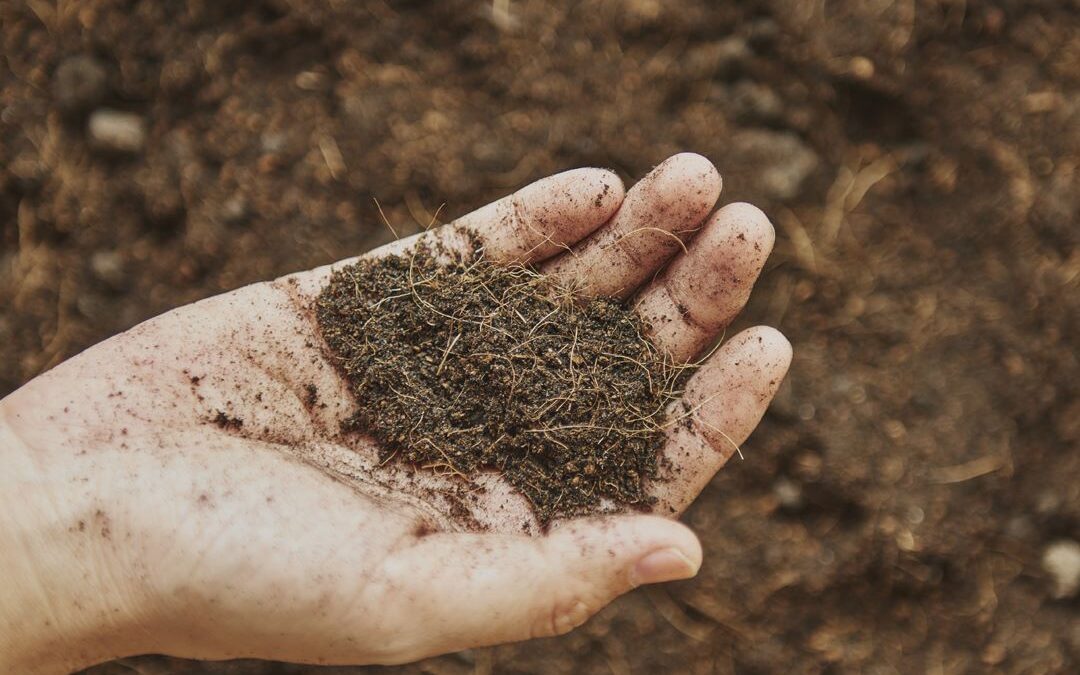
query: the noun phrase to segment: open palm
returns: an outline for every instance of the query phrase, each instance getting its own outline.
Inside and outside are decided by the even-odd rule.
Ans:
[[[634,514],[562,521],[542,533],[526,499],[493,473],[478,477],[485,490],[467,490],[459,479],[380,460],[373,441],[339,431],[354,406],[344,382],[325,356],[312,305],[332,272],[326,267],[251,286],[178,309],[92,348],[25,386],[0,404],[14,437],[73,486],[64,499],[76,544],[97,577],[108,579],[109,598],[85,597],[87,612],[106,604],[115,614],[97,646],[86,646],[85,660],[149,651],[199,658],[258,657],[321,663],[403,662],[450,650],[565,632],[635,585],[691,576],[700,564],[701,549],[693,533],[674,521],[756,425],[786,372],[792,354],[785,338],[770,328],[751,328],[725,342],[689,380],[682,404],[690,422],[669,428],[664,477],[649,486],[657,515]],[[624,297],[641,313],[656,344],[684,363],[700,357],[742,308],[773,244],[773,229],[760,210],[736,203],[711,213],[722,184],[715,168],[699,155],[672,156],[626,193],[614,173],[585,168],[551,176],[438,229],[379,248],[368,256],[407,252],[425,239],[465,253],[478,240],[488,260],[529,263],[588,294]]]

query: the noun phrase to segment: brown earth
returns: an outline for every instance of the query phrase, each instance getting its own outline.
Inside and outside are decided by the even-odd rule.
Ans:
[[[649,508],[657,501],[648,495],[646,481],[661,478],[659,458],[670,424],[690,424],[690,414],[680,409],[668,420],[665,411],[678,395],[686,369],[679,367],[645,337],[646,326],[636,311],[617,300],[598,297],[583,303],[572,290],[525,266],[496,264],[483,257],[482,244],[474,240],[474,252],[464,257],[422,248],[409,254],[366,258],[335,271],[316,301],[316,316],[329,358],[347,383],[357,410],[340,424],[344,433],[360,432],[378,441],[380,466],[392,461],[443,475],[455,475],[472,491],[484,488],[472,479],[484,470],[497,472],[527,499],[542,527],[555,519]]]
[[[1056,599],[1040,560],[1050,542],[1080,538],[1080,373],[1075,336],[1080,332],[1077,165],[1080,160],[1080,10],[1070,0],[826,0],[822,1],[588,0],[565,10],[539,0],[345,3],[324,0],[54,3],[1,1],[3,61],[0,65],[0,379],[0,395],[88,345],[157,313],[239,285],[338,259],[389,240],[371,198],[377,197],[400,230],[417,231],[445,201],[444,218],[461,214],[541,175],[585,163],[613,167],[630,181],[673,152],[692,149],[714,159],[725,178],[724,200],[748,199],[764,207],[778,227],[778,246],[743,322],[779,325],[796,346],[792,375],[762,427],[686,516],[705,541],[706,562],[697,580],[633,593],[568,637],[453,655],[394,670],[401,673],[1076,672],[1080,664],[1078,599]],[[248,663],[205,666],[152,657],[104,666],[98,672],[309,672],[307,668]],[[94,116],[98,147],[89,142],[88,114],[101,105],[136,117]]]

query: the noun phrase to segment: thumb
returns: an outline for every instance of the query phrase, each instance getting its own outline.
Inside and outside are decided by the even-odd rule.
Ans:
[[[458,649],[562,634],[578,626],[618,596],[639,585],[693,577],[700,567],[702,554],[698,538],[684,525],[664,518],[642,515],[568,521],[542,537],[484,534],[431,534],[386,559],[384,567],[388,588],[411,588],[407,625],[389,632],[406,640],[386,653],[390,661],[405,661]]]

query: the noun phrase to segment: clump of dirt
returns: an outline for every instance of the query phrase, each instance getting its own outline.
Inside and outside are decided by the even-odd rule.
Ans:
[[[222,429],[230,431],[239,431],[243,426],[243,422],[240,418],[231,416],[222,411],[218,411],[211,421],[217,426]],[[192,378],[193,383],[197,381],[197,378]]]
[[[498,265],[483,258],[446,263],[423,251],[409,255],[367,259],[337,271],[317,301],[317,318],[323,334],[360,407],[343,427],[368,433],[381,442],[381,461],[406,461],[435,471],[469,478],[484,470],[496,470],[528,498],[542,524],[554,518],[650,505],[643,481],[656,478],[666,410],[675,393],[680,369],[643,337],[641,320],[620,302],[610,299],[580,300],[569,290],[526,267]]]

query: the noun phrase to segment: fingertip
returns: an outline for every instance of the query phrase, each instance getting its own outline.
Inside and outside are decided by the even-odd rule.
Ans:
[[[793,347],[785,335],[775,328],[762,325],[746,329],[732,339],[732,343],[737,345],[741,352],[761,363],[767,364],[777,371],[785,374],[793,358]]]
[[[712,162],[701,154],[690,152],[684,152],[673,155],[659,165],[652,173],[663,192],[681,197],[689,195],[697,197],[711,209],[722,191],[722,179],[720,173]]]
[[[649,584],[693,578],[699,572],[702,561],[702,548],[696,535],[685,526],[673,520],[659,519],[655,526],[664,533],[659,542],[649,542],[641,547],[634,557],[633,562],[629,569],[629,580],[632,587]]]
[[[756,253],[762,254],[762,258],[767,257],[775,244],[775,229],[768,217],[761,209],[747,202],[735,202],[724,206],[718,211],[715,217],[717,221],[724,221],[737,236],[742,235],[740,241],[745,242],[745,246],[752,249]]]
[[[590,228],[587,232],[605,222],[617,211],[625,195],[625,188],[620,177],[608,169],[586,167],[564,171],[526,186],[521,193],[522,201],[533,209],[558,208],[561,216]]]
[[[792,345],[781,332],[768,326],[758,326],[742,331],[723,344],[689,380],[681,403],[692,412],[687,425],[677,424],[670,428],[666,456],[671,465],[679,468],[668,481],[657,482],[654,491],[660,509],[678,514],[688,506],[713,476],[741,446],[760,421],[786,376],[792,357]]]
[[[610,170],[595,168],[580,168],[562,172],[537,180],[509,196],[487,205],[454,221],[480,240],[489,259],[506,262],[539,262],[569,248],[598,229],[618,211],[626,193],[620,178]]]
[[[635,514],[610,516],[599,518],[569,521],[555,531],[572,542],[587,541],[604,541],[606,546],[597,548],[598,553],[607,551],[630,561],[636,561],[652,552],[675,548],[691,564],[693,575],[700,568],[703,556],[701,544],[696,534],[683,523],[656,515]]]
[[[681,153],[668,158],[628,190],[609,223],[601,227],[568,255],[552,260],[544,269],[566,283],[578,285],[590,295],[624,297],[638,288],[681,248],[692,233],[700,229],[719,197],[721,182],[719,173],[709,160],[697,153]]]
[[[745,440],[760,420],[786,375],[792,359],[792,347],[786,337],[776,329],[766,326],[757,326],[742,331],[724,344],[691,379],[687,386],[687,395],[692,400],[702,400],[699,416],[711,423],[704,435],[721,447],[728,447],[731,438],[737,444]],[[713,428],[722,430],[728,436],[713,437],[708,430]]]
[[[598,168],[580,169],[582,175],[582,181],[587,184],[586,195],[589,204],[595,213],[595,222],[597,227],[610,220],[619,209],[625,197],[626,189],[622,180],[614,171]]]
[[[670,525],[673,542],[692,566],[692,576],[697,574],[703,562],[703,549],[699,538],[689,527],[679,521],[660,518]]]
[[[673,155],[663,162],[677,168],[686,174],[698,176],[719,186],[721,179],[718,169],[708,158],[701,154],[693,152],[681,152]]]
[[[625,197],[626,190],[625,185],[621,178],[612,170],[600,168],[587,168],[580,171],[590,173],[585,179],[595,183],[594,194],[598,195],[593,203],[598,209],[606,210],[612,215],[618,208]]]

